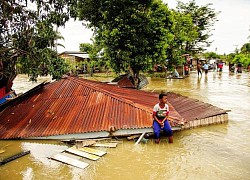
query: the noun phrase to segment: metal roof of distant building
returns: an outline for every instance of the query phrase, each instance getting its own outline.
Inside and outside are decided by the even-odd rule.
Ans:
[[[89,59],[89,54],[68,54],[68,55],[72,56],[81,57],[79,58]]]
[[[64,54],[88,54],[86,52],[76,51],[65,51],[60,53],[59,54],[59,55]]]
[[[89,54],[85,52],[75,51],[65,51],[61,53],[58,54],[61,55],[66,54],[70,56],[74,56],[86,59],[89,59]]]

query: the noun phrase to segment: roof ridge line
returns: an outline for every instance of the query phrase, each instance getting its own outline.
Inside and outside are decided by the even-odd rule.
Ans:
[[[103,92],[105,94],[112,95],[110,96],[120,101],[124,101],[123,102],[131,105],[137,108],[139,108],[146,111],[151,113],[151,111],[149,111],[149,108],[145,106],[139,104],[131,100],[126,99],[122,97],[118,97],[118,95],[109,91],[102,89],[91,84],[87,84],[88,86],[89,87],[90,87],[94,89],[100,91],[98,92]],[[70,77],[70,79],[76,82],[78,82],[86,84],[85,82],[79,79],[73,78]],[[99,81],[95,81],[83,79],[86,81],[98,82]],[[110,84],[109,86],[111,86]],[[116,88],[118,88],[117,86]]]

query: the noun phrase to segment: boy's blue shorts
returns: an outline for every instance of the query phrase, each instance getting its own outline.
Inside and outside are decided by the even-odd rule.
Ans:
[[[160,134],[161,130],[163,130],[167,137],[173,136],[173,132],[169,123],[168,120],[164,121],[164,127],[161,127],[159,123],[155,120],[153,122],[153,127],[155,138],[158,139],[160,138]]]

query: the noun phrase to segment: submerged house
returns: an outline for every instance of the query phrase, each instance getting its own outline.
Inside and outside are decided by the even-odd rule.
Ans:
[[[152,108],[158,100],[158,94],[139,90],[122,88],[116,85],[112,85],[100,82],[87,80],[78,78],[69,77],[50,83],[43,83],[29,91],[19,97],[0,106],[0,139],[79,139],[118,136],[123,136],[147,132],[152,132]],[[205,125],[226,122],[228,119],[227,111],[208,104],[173,93],[168,93],[168,103],[170,107],[170,118],[178,124],[184,129]]]

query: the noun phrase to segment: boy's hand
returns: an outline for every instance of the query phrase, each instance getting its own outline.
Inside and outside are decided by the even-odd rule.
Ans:
[[[161,127],[164,127],[164,121],[163,121],[161,122],[160,123]]]
[[[161,123],[161,127],[164,127],[164,123]]]
[[[169,123],[171,127],[173,126],[173,122],[170,120],[169,119]]]

